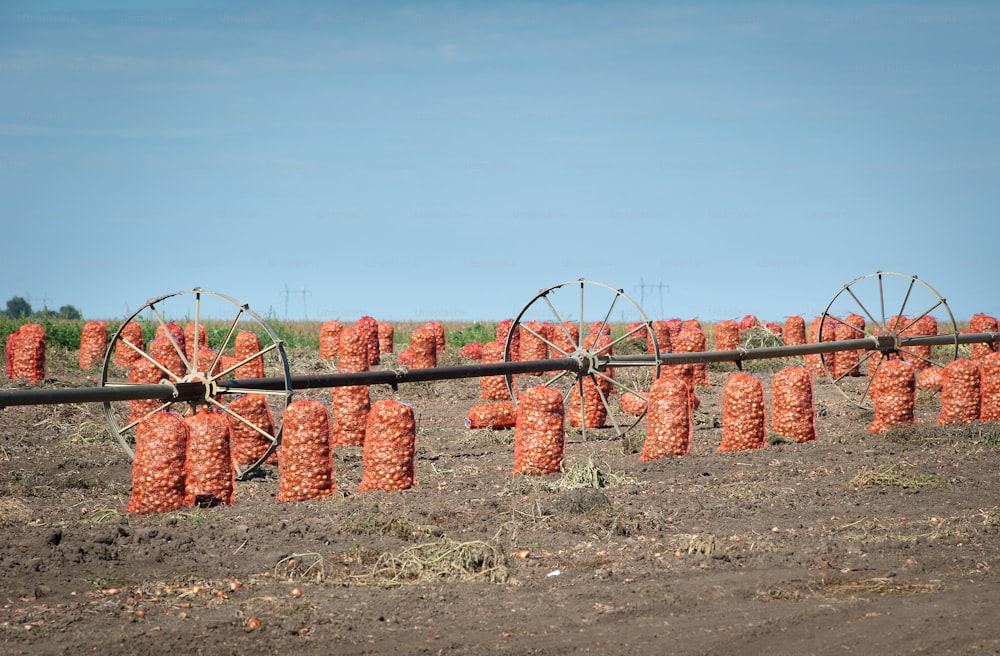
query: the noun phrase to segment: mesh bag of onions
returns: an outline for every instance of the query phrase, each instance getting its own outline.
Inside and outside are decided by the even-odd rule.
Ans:
[[[927,369],[931,364],[932,346],[915,344],[906,346],[903,350],[903,359],[912,363],[918,370]],[[938,334],[937,320],[929,315],[925,315],[908,327],[902,334],[908,336],[934,336]]]
[[[332,444],[336,447],[359,446],[364,443],[366,426],[371,406],[369,386],[348,386],[334,387],[332,392],[333,414],[333,433]]]
[[[184,507],[185,495],[185,470],[187,434],[187,426],[183,418],[173,413],[158,412],[144,419],[137,425],[135,450],[132,471],[132,490],[126,509],[128,513],[143,514],[170,512]]]
[[[128,381],[133,384],[157,384],[164,378],[165,374],[157,364],[141,356],[129,369]],[[153,412],[162,405],[162,401],[151,399],[137,399],[128,401],[131,411],[128,421],[131,423],[139,420]]]
[[[142,357],[138,351],[145,351],[145,343],[141,325],[137,322],[129,322],[120,329],[119,339],[115,342],[115,364],[120,367],[126,368],[138,359]],[[136,346],[134,350],[129,344]]]
[[[968,332],[972,333],[991,332],[996,332],[1000,331],[1000,325],[998,325],[998,319],[990,315],[983,313],[977,313],[970,318]],[[971,345],[971,359],[977,361],[981,361],[987,354],[998,351],[998,345],[994,342],[989,342],[985,343],[975,343]]]
[[[914,411],[915,389],[915,371],[912,365],[900,360],[885,359],[879,363],[870,388],[870,393],[874,406],[874,420],[867,430],[871,433],[880,433],[897,424],[911,424],[915,422]]]
[[[834,377],[838,379],[845,376],[860,376],[860,359],[862,351],[855,349],[850,350],[840,351],[830,354],[833,361],[832,373]],[[858,334],[854,327],[846,323],[838,322],[834,328],[834,336],[836,340],[848,340],[858,338]]]
[[[466,344],[459,349],[459,356],[473,360],[481,360],[482,358],[483,344],[477,341],[473,341]]]
[[[723,320],[715,323],[714,333],[715,341],[714,350],[719,351],[738,350],[741,344],[740,337],[740,324],[733,320]]]
[[[380,354],[394,354],[394,328],[393,324],[386,322],[378,322],[377,330],[379,349]]]
[[[630,391],[626,391],[621,395],[620,402],[620,406],[623,413],[639,416],[646,412],[647,406],[647,400],[637,394]]]
[[[365,315],[358,319],[354,324],[354,329],[361,334],[367,346],[367,355],[369,367],[380,363],[380,347],[378,335],[378,323],[373,317]]]
[[[45,377],[46,351],[47,338],[44,327],[40,324],[24,324],[15,334],[8,338],[7,347],[11,365],[11,380],[23,379],[34,384],[41,384]]]
[[[737,373],[729,376],[724,387],[723,395],[722,440],[718,450],[723,452],[749,450],[766,446],[766,417],[762,384],[760,379],[752,374]]]
[[[279,466],[279,492],[276,499],[280,501],[300,501],[325,497],[334,490],[334,478],[332,452],[330,445],[331,431],[328,411],[323,403],[314,399],[302,399],[288,403],[284,415],[282,444],[278,452]]]
[[[81,369],[87,369],[102,363],[106,351],[109,334],[106,321],[87,321],[82,327],[78,357],[78,364]]]
[[[552,353],[552,358],[561,358],[566,357],[576,351],[580,342],[580,332],[578,324],[570,321],[566,321],[561,324],[555,324],[550,334],[550,340],[553,346]]]
[[[437,333],[433,330],[426,328],[421,328],[414,331],[411,335],[411,368],[415,369],[426,368],[435,368],[437,364]]]
[[[254,331],[242,330],[237,333],[234,344],[235,359],[241,362],[260,352],[260,345],[258,336]],[[237,368],[234,373],[234,377],[238,379],[263,378],[264,374],[264,362],[262,356],[257,356]]]
[[[704,352],[706,348],[706,337],[703,331],[690,323],[688,327],[682,329],[672,343],[674,351],[680,353],[687,353]],[[694,383],[697,386],[711,386],[707,373],[707,363],[692,363]]]
[[[237,417],[227,414],[230,426],[231,445],[233,461],[240,465],[248,465],[256,463],[271,447],[275,430],[273,415],[264,395],[255,393],[235,396],[228,405],[229,410],[239,416]],[[276,453],[272,453],[264,464],[274,465],[278,462]]]
[[[340,334],[344,326],[340,321],[334,320],[323,322],[320,329],[319,344],[319,354],[322,359],[332,359],[337,357],[339,352]]]
[[[565,443],[564,412],[562,392],[556,388],[538,385],[528,388],[520,397],[515,428],[514,474],[522,474],[541,475],[559,472],[564,455]]]
[[[660,377],[668,377],[672,376],[681,379],[687,387],[688,391],[689,404],[693,411],[700,407],[700,400],[695,393],[696,381],[695,364],[681,364],[679,365],[665,365],[661,366]]]
[[[521,325],[520,359],[525,361],[538,360],[543,360],[548,358],[548,346],[545,340],[549,339],[549,335],[546,334],[546,330],[541,322],[534,321],[530,321]]]
[[[488,400],[510,400],[511,398],[504,375],[480,377],[481,399]],[[481,356],[481,364],[487,364],[503,362],[504,346],[500,341],[492,341],[483,345]]]
[[[175,347],[175,342],[168,338],[163,337],[153,339],[148,345],[148,354],[162,366],[173,380],[177,381],[184,377],[186,370],[186,366],[181,354]]]
[[[232,505],[235,494],[235,472],[232,465],[230,425],[226,417],[218,412],[203,409],[185,419],[188,432],[185,466],[186,466],[184,502],[186,506],[210,507],[220,505]]]
[[[434,321],[425,322],[423,328],[434,332],[436,339],[436,349],[438,354],[443,354],[446,347],[446,331],[444,327],[440,322]]]
[[[415,475],[414,463],[416,427],[413,406],[396,400],[386,399],[378,401],[372,405],[365,433],[362,457],[363,465],[363,475],[358,487],[359,492],[373,490],[396,491],[409,489],[414,485]]]
[[[947,364],[944,368],[942,381],[940,414],[937,423],[941,425],[973,423],[979,419],[981,402],[981,368],[977,361],[966,358],[959,358]]]
[[[797,442],[804,442],[816,439],[816,420],[813,402],[813,388],[812,375],[803,367],[790,367],[777,371],[772,382],[772,409],[771,424],[774,433]]]
[[[689,393],[685,382],[675,376],[659,377],[650,387],[646,419],[647,423],[645,440],[639,460],[644,462],[658,459],[667,456],[683,456],[689,452],[693,429],[690,404],[688,400]]]
[[[607,408],[603,400],[607,398],[607,394],[604,390],[606,381],[600,379],[601,383],[596,382],[593,376],[588,376],[573,384],[573,389],[570,394],[570,402],[568,412],[569,425],[573,427],[580,427],[582,422],[584,428],[600,428],[606,426],[607,416]],[[583,400],[581,409],[581,382]]]
[[[982,373],[981,384],[981,400],[980,421],[1000,421],[1000,353],[994,352],[985,355],[981,362]]]
[[[668,352],[672,351],[672,339],[669,322],[658,320],[651,323],[651,330],[656,339],[656,347],[661,352]],[[653,353],[654,349],[653,340],[649,339],[647,342],[647,353]]]
[[[516,409],[512,401],[499,401],[495,402],[475,405],[470,408],[466,417],[466,423],[470,429],[486,428],[491,429],[504,429],[514,427],[516,423]]]
[[[176,343],[180,353],[186,353],[184,330],[180,325],[173,322],[169,322],[164,324],[160,324],[157,328],[154,334],[154,339],[162,338],[173,339]]]
[[[338,365],[341,373],[352,373],[369,371],[368,345],[364,335],[352,327],[344,327],[340,333],[338,351],[339,355]]]
[[[806,343],[806,338],[805,323],[802,316],[793,315],[786,318],[783,326],[782,335],[782,339],[786,345],[800,345]]]
[[[941,389],[943,381],[943,369],[939,367],[928,367],[919,371],[917,378],[917,388],[923,390],[938,391]]]
[[[521,358],[519,356],[520,348],[520,328],[514,326],[514,319],[504,319],[498,323],[496,330],[496,340],[505,346],[509,340],[511,344],[510,351],[510,361],[517,361]]]
[[[183,334],[184,336],[184,347],[185,355],[190,363],[192,359],[197,346],[199,349],[208,347],[207,329],[202,323],[197,324],[197,339],[195,333],[195,322],[190,322],[185,325]]]
[[[8,335],[5,347],[5,351],[6,367],[5,371],[7,380],[14,380],[13,357],[16,346],[16,342],[18,335],[18,331],[15,331]]]

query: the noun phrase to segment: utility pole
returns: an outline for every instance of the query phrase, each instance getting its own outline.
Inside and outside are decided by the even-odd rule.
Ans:
[[[284,318],[287,322],[288,317],[289,301],[290,297],[294,295],[301,295],[303,304],[303,311],[305,320],[308,320],[308,314],[306,298],[311,292],[304,287],[300,290],[293,290],[289,288],[287,284],[285,284],[285,305]]]
[[[640,290],[640,307],[644,306],[644,301],[645,291],[648,289],[658,291],[659,301],[659,318],[664,319],[663,292],[665,287],[668,293],[670,290],[669,285],[664,285],[662,279],[656,284],[646,284],[643,278],[640,278],[640,282],[639,286]]]

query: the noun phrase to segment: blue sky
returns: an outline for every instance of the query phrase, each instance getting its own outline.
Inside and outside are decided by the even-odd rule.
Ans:
[[[752,313],[766,319],[818,315],[846,282],[881,269],[917,275],[944,295],[959,321],[976,312],[1000,313],[997,279],[1000,193],[1000,5],[993,3],[432,2],[426,3],[90,2],[86,3],[6,2],[0,7],[0,271],[0,301],[23,295],[37,308],[72,304],[90,318],[123,318],[154,296],[198,286],[236,298],[261,314],[290,319],[493,320],[515,315],[541,288],[582,277],[621,288],[655,318],[725,319]]]

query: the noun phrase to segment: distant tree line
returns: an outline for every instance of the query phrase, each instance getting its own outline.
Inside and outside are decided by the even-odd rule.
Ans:
[[[6,301],[6,309],[0,313],[11,319],[25,319],[38,317],[68,319],[69,320],[81,320],[83,317],[79,309],[71,305],[65,305],[61,307],[55,312],[46,308],[40,312],[35,312],[28,301],[24,297],[16,296]]]

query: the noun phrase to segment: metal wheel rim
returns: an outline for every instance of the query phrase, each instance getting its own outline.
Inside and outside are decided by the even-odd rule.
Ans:
[[[171,337],[170,342],[193,374],[189,373],[185,377],[199,376],[206,381],[206,397],[190,402],[163,402],[155,411],[175,411],[187,415],[202,405],[214,407],[230,417],[240,417],[210,393],[216,380],[231,380],[236,364],[214,375],[205,371],[211,372],[223,355],[234,348],[234,337],[240,326],[249,326],[263,332],[269,342],[256,353],[242,360],[242,365],[260,356],[265,362],[265,377],[269,369],[283,378],[283,389],[274,391],[251,390],[255,393],[265,394],[274,420],[273,432],[266,432],[254,427],[257,433],[270,442],[266,452],[253,463],[245,464],[233,463],[237,479],[244,480],[256,472],[280,445],[284,410],[292,400],[293,392],[290,369],[283,342],[269,325],[246,304],[242,304],[229,296],[199,288],[194,288],[152,298],[125,320],[109,341],[101,373],[101,387],[115,387],[133,385],[128,380],[128,369],[125,370],[125,380],[121,380],[121,368],[115,364],[116,347],[122,342],[125,348],[131,348],[121,334],[132,321],[149,322],[164,326],[174,320],[174,316],[166,317],[159,310],[166,303],[178,299],[181,304],[190,303],[185,297],[193,297],[195,331],[202,325],[201,308],[203,299],[217,299],[224,309],[234,309],[235,313],[228,325],[223,341],[218,346],[215,361],[208,363],[199,360],[197,350],[191,362]],[[134,458],[135,430],[138,422],[123,418],[129,402],[103,401],[104,411],[112,434],[130,458]],[[215,396],[229,400],[247,392],[237,388],[218,389]],[[222,319],[209,319],[214,324],[226,326]],[[152,360],[148,354],[143,353],[142,357]],[[211,338],[206,346],[212,349]]]

